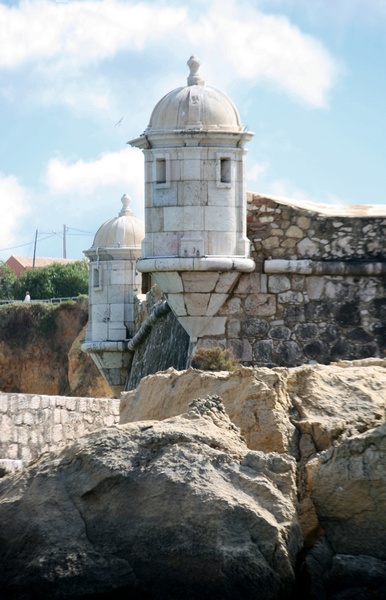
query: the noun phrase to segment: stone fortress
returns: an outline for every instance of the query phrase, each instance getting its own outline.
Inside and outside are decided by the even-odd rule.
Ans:
[[[135,348],[136,335],[146,317],[155,323],[157,315],[152,315],[144,294],[155,285],[163,299],[158,316],[170,309],[190,338],[190,358],[197,347],[219,345],[230,350],[241,365],[288,366],[383,356],[386,349],[386,323],[385,260],[386,210],[384,206],[348,206],[338,207],[267,197],[245,192],[245,146],[254,135],[243,127],[237,109],[225,94],[206,85],[199,72],[200,62],[193,55],[188,62],[190,72],[186,86],[171,91],[156,104],[145,132],[129,143],[143,151],[145,160],[145,225],[131,214],[128,197],[122,197],[123,207],[119,215],[101,226],[87,255],[90,260],[90,317],[84,350],[89,352],[117,396],[124,389]]]
[[[0,393],[1,590],[9,598],[50,599],[124,596],[163,598],[318,598],[384,598],[386,582],[385,543],[385,468],[386,312],[384,243],[386,212],[369,206],[335,208],[246,193],[244,186],[245,144],[253,135],[243,129],[236,108],[223,94],[205,86],[198,73],[198,62],[193,56],[187,86],[173,91],[157,104],[145,133],[131,143],[145,151],[146,223],[134,217],[125,194],[119,214],[100,227],[87,254],[90,261],[89,316],[83,350],[90,354],[117,398],[93,398]],[[197,347],[228,347],[242,365],[259,367],[217,373],[184,368]],[[151,367],[160,373],[145,378]],[[140,377],[132,377],[141,362]]]

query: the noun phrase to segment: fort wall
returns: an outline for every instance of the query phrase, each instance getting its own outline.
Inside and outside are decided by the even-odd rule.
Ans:
[[[21,466],[45,452],[54,450],[74,441],[79,437],[97,429],[119,423],[119,400],[111,398],[93,398],[0,393],[0,465],[7,470],[12,470],[12,466]]]
[[[323,208],[318,205],[294,203],[248,194],[248,234],[251,244],[251,255],[256,263],[256,272],[241,276],[231,295],[218,313],[225,318],[223,331],[200,341],[200,345],[208,346],[220,344],[231,349],[235,357],[245,365],[272,366],[278,365],[291,367],[306,363],[318,362],[327,364],[332,361],[384,356],[386,349],[386,259],[385,255],[386,215],[372,213],[374,206]]]

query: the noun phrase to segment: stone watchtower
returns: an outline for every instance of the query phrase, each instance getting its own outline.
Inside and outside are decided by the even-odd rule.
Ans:
[[[136,266],[141,273],[151,273],[166,297],[171,308],[193,342],[204,335],[222,335],[225,330],[225,318],[216,315],[243,272],[252,272],[256,266],[249,256],[249,242],[246,236],[246,195],[244,179],[245,145],[253,135],[242,126],[237,109],[225,94],[205,84],[198,71],[200,63],[194,55],[188,62],[190,72],[186,86],[175,89],[162,98],[153,110],[148,127],[142,135],[128,143],[144,151],[145,158],[145,236],[142,246],[142,254]]]
[[[81,349],[89,353],[114,392],[118,395],[123,389],[131,356],[126,350],[127,341],[134,335],[135,323],[134,305],[135,299],[141,288],[141,276],[136,270],[136,261],[141,253],[141,245],[144,235],[144,224],[142,220],[135,218],[129,206],[130,198],[125,194],[121,200],[123,206],[118,216],[105,222],[97,231],[91,248],[83,253],[90,259],[89,272],[89,319],[85,342]]]

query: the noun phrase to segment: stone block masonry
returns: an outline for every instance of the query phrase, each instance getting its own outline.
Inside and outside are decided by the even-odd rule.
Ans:
[[[0,465],[7,470],[11,470],[12,466],[16,467],[24,465],[44,452],[51,451],[74,441],[79,437],[97,429],[119,423],[119,400],[111,398],[93,398],[35,395],[0,393]]]

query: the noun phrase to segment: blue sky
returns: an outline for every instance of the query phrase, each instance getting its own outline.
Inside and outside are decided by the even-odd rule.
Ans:
[[[339,206],[354,204],[386,205],[386,0],[198,0],[188,3],[177,0],[145,0],[141,2],[117,0],[36,0],[0,2],[0,261],[12,255],[32,255],[37,230],[37,256],[61,257],[63,252],[62,227],[66,225],[67,257],[83,258],[82,250],[91,247],[94,233],[102,223],[118,214],[123,193],[131,195],[134,215],[143,217],[143,154],[125,143],[145,131],[153,106],[167,92],[186,83],[188,57],[196,53],[202,61],[201,73],[207,84],[226,92],[239,109],[243,124],[256,134],[247,147],[247,189],[258,193]]]

